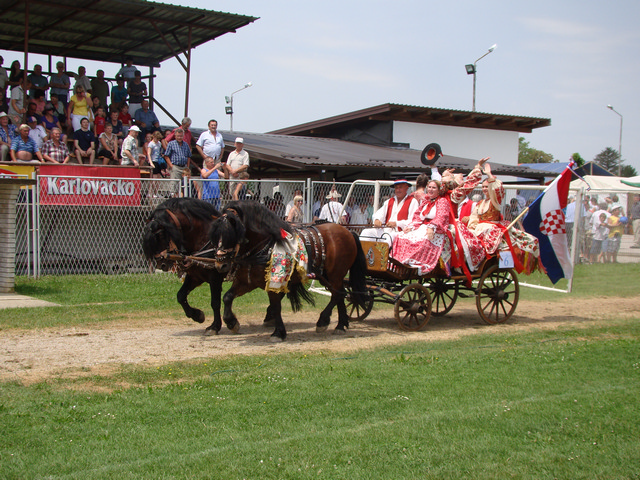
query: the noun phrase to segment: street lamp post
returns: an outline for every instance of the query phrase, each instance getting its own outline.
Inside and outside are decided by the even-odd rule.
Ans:
[[[489,48],[487,52],[476,60],[473,64],[469,64],[465,65],[466,70],[467,74],[473,74],[473,98],[472,111],[476,111],[476,79],[477,65],[478,61],[479,61],[497,48],[497,44],[494,44]]]
[[[242,87],[242,88],[235,91],[229,96],[225,96],[226,103],[229,105],[225,107],[225,113],[230,115],[230,131],[233,132],[233,95],[243,90],[252,86],[252,82],[249,82]]]
[[[607,109],[608,108],[615,113],[620,117],[620,122],[619,143],[619,147],[618,151],[619,155],[618,174],[619,178],[621,175],[622,156],[621,153],[622,134],[623,126],[623,117],[620,113],[616,111],[612,105],[607,105]]]

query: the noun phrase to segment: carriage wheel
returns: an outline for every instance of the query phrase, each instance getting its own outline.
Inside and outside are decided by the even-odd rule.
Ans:
[[[353,321],[362,321],[368,316],[372,309],[374,304],[374,298],[372,290],[367,290],[366,295],[365,306],[360,306],[354,303],[353,302],[351,296],[352,289],[347,280],[345,282],[345,288],[347,292],[347,295],[345,299],[345,305],[349,319]]]
[[[515,310],[519,299],[519,283],[515,271],[511,269],[500,270],[497,264],[487,270],[482,276],[479,281],[476,293],[476,301],[478,313],[486,323],[491,324],[504,323],[511,317]]]
[[[432,303],[431,296],[428,289],[420,283],[412,283],[403,288],[398,297],[394,305],[395,316],[401,330],[416,331],[428,323],[431,313]]]
[[[432,309],[431,314],[435,316],[442,316],[448,313],[453,307],[456,302],[458,295],[458,290],[459,282],[455,280],[440,278],[429,279],[429,286],[432,296]]]

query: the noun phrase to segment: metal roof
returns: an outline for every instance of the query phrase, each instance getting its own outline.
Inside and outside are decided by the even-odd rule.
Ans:
[[[259,18],[254,17],[140,0],[4,0],[0,4],[0,15],[2,27],[0,31],[0,50],[24,51],[26,36],[28,40],[28,52],[34,53],[118,63],[122,63],[127,56],[133,57],[134,63],[140,66],[157,67],[162,61],[228,33],[234,32]]]
[[[533,129],[551,125],[551,120],[546,118],[540,118],[446,109],[394,104],[388,103],[372,107],[273,131],[268,133],[291,135],[329,136],[328,132],[340,128],[365,122],[400,121],[428,124],[500,130],[513,131],[530,134]]]
[[[420,161],[420,151],[404,148],[374,146],[341,140],[324,138],[241,132],[219,131],[223,135],[227,152],[234,148],[235,137],[240,136],[244,138],[244,147],[250,154],[252,170],[263,174],[262,178],[276,174],[282,178],[290,176],[316,175],[324,169],[336,174],[336,180],[371,179],[389,179],[399,175],[414,176],[424,172],[427,168]],[[525,166],[514,166],[491,163],[492,172],[498,175],[542,179],[546,173],[533,170]],[[452,168],[461,173],[469,172],[476,164],[478,160],[444,155],[438,162],[439,169]],[[196,138],[204,130],[192,129],[193,134]]]

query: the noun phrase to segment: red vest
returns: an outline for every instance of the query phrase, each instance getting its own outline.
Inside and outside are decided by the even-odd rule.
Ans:
[[[407,220],[408,216],[409,208],[411,204],[413,198],[413,194],[405,196],[404,202],[397,215],[397,221],[403,220]],[[389,200],[387,207],[387,212],[385,220],[385,224],[389,222],[392,212],[395,201],[395,196]],[[396,227],[397,230],[401,230],[397,226]]]

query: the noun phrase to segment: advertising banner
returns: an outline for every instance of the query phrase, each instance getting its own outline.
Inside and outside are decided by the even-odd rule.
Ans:
[[[137,168],[70,165],[48,165],[40,165],[38,178],[40,199],[40,203],[44,205],[86,205],[121,206],[140,206],[141,190],[140,172]]]
[[[33,178],[33,174],[35,170],[35,165],[14,164],[8,165],[3,163],[0,167],[0,177],[11,178]]]

